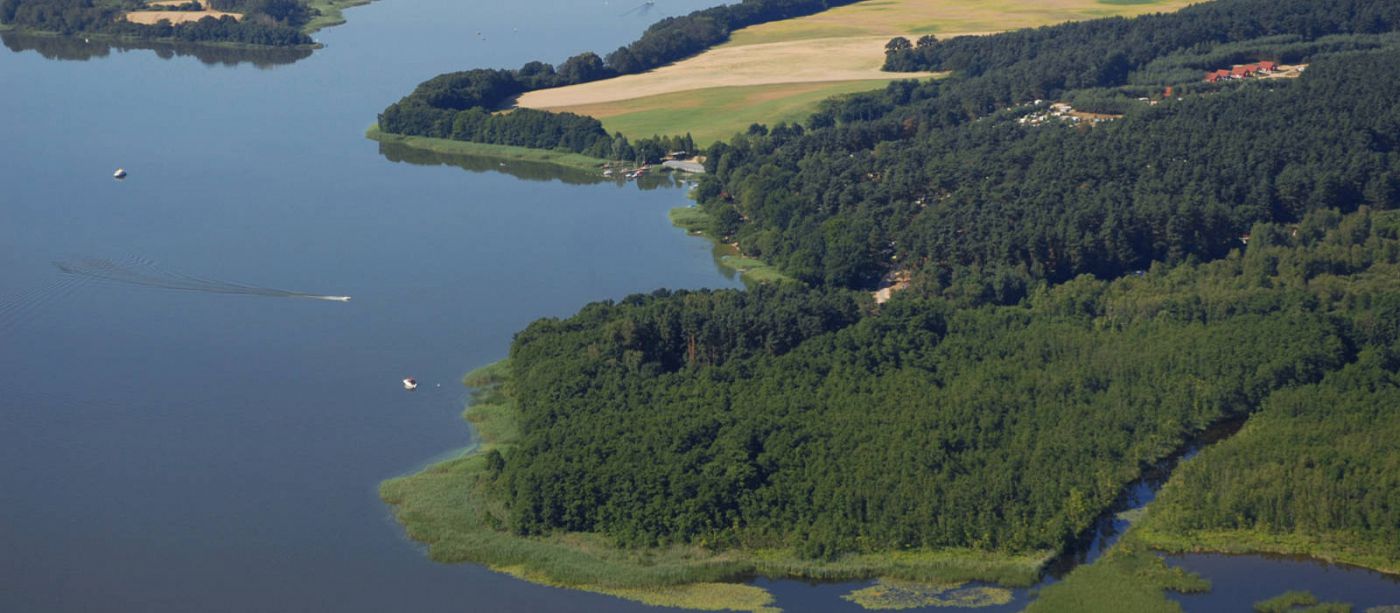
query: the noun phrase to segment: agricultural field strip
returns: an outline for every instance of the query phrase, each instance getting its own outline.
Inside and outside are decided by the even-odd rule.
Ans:
[[[935,73],[891,73],[882,71],[883,49],[888,37],[864,37],[859,38],[794,41],[751,46],[721,47],[686,60],[645,73],[566,87],[530,92],[520,97],[517,105],[528,108],[555,109],[647,97],[678,92],[724,87],[797,83],[831,82],[933,77]]]
[[[1100,17],[1175,10],[1190,4],[1189,0],[1162,0],[1131,4],[1102,3],[1097,0],[1052,0],[1030,3],[1023,0],[983,2],[976,0],[876,0],[841,7],[807,17],[758,25],[735,32],[730,42],[694,57],[645,73],[565,87],[534,91],[521,96],[517,106],[560,111],[575,107],[719,87],[933,77],[936,73],[892,73],[881,71],[885,45],[891,37],[903,35],[912,38],[928,33],[945,38]]]

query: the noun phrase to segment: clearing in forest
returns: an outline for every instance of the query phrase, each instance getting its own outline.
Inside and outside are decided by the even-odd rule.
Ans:
[[[153,25],[162,20],[167,20],[173,25],[186,22],[194,22],[206,17],[211,17],[217,19],[226,16],[241,20],[243,14],[211,10],[203,10],[201,11],[136,11],[127,13],[124,17],[127,21],[140,24]]]
[[[884,60],[884,46],[892,36],[917,37],[928,33],[944,38],[962,34],[979,34],[1076,20],[1177,10],[1196,0],[868,0],[810,16],[758,25],[734,32],[729,42],[696,56],[646,73],[527,93],[517,101],[520,107],[576,112],[604,119],[605,127],[635,137],[657,134],[714,134],[713,116],[695,111],[709,101],[731,99],[734,93],[711,89],[820,83],[844,93],[880,88],[888,81],[935,76],[928,73],[890,73],[879,70]],[[813,97],[810,89],[791,89],[792,100],[765,98],[772,112],[757,108],[720,129],[720,137],[732,134],[731,126],[797,119],[814,109],[823,97]],[[688,104],[689,112],[683,112],[681,91],[702,102]],[[669,129],[657,133],[652,125]],[[665,127],[655,118],[666,117]]]

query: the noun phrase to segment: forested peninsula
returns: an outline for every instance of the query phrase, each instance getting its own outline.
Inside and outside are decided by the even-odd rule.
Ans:
[[[1299,553],[1395,572],[1400,569],[1400,404],[1400,71],[1400,4],[1379,0],[1217,0],[1167,15],[1102,20],[978,37],[890,41],[889,69],[953,71],[947,80],[895,83],[883,91],[831,100],[804,123],[756,127],[710,149],[697,195],[710,232],[801,282],[734,291],[665,291],[588,305],[572,318],[540,320],[517,335],[508,360],[495,369],[477,419],[491,444],[478,453],[384,485],[383,493],[414,537],[432,544],[435,558],[488,564],[536,580],[645,599],[751,574],[823,578],[866,576],[1029,584],[1048,560],[1069,548],[1147,466],[1174,455],[1213,424],[1246,419],[1244,430],[1185,464],[1133,534],[1133,547]],[[1039,610],[1116,610],[1110,594],[1058,600],[1095,572],[1084,569],[1048,592]],[[1171,610],[1160,589],[1201,589],[1183,578],[1129,570],[1124,582],[1162,578],[1153,598]],[[465,126],[464,111],[442,105],[433,126]],[[901,289],[879,304],[870,293],[895,278]],[[1238,77],[1208,80],[1208,74],[1241,66]],[[464,96],[472,90],[443,87],[437,95]],[[1162,564],[1124,554],[1118,563]]]
[[[303,47],[317,44],[310,34],[321,28],[342,23],[341,9],[368,3],[367,0],[0,0],[0,26],[25,32],[83,36],[138,41],[159,41],[269,47]]]

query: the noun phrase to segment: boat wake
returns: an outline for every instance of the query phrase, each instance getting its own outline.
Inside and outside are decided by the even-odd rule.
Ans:
[[[316,294],[265,287],[199,277],[162,269],[152,261],[138,257],[128,262],[118,262],[101,258],[85,258],[73,261],[53,262],[63,274],[144,287],[181,291],[187,291],[216,294],[226,294],[346,302],[350,301],[350,296]]]

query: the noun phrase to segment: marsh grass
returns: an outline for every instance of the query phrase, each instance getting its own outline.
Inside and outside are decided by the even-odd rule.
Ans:
[[[1209,591],[1212,586],[1208,580],[1180,568],[1172,567],[1136,538],[1136,527],[1125,534],[1114,547],[1092,564],[1078,566],[1062,581],[1042,590],[1038,598],[1026,609],[1026,613],[1114,613],[1125,611],[1140,613],[1180,613],[1179,604],[1167,598],[1165,592],[1194,593]]]
[[[1177,532],[1166,529],[1154,522],[1150,513],[1139,534],[1140,541],[1155,549],[1172,553],[1210,552],[1232,554],[1250,554],[1265,553],[1303,556],[1334,563],[1364,567],[1390,574],[1400,574],[1400,560],[1387,554],[1387,544],[1373,542],[1363,538],[1343,533],[1312,534],[1288,533],[1271,533],[1260,530],[1220,530]]]
[[[1315,595],[1308,591],[1296,590],[1283,593],[1278,596],[1254,603],[1253,610],[1258,613],[1288,613],[1296,607],[1301,607],[1315,605],[1319,602]]]
[[[976,608],[1009,604],[1013,598],[1011,591],[1004,588],[983,586],[965,587],[963,583],[919,583],[884,579],[871,586],[856,590],[842,597],[868,610],[901,610],[917,608],[940,607]]]
[[[696,206],[672,208],[667,215],[673,225],[682,228],[691,233],[702,233],[709,232],[711,227],[711,216]]]
[[[694,235],[702,236],[714,244],[714,258],[721,267],[738,273],[747,285],[773,283],[797,282],[796,280],[761,260],[741,255],[733,245],[725,244],[714,238],[712,231],[713,225],[711,216],[699,206],[672,208],[668,214],[671,223]]]
[[[418,473],[383,482],[379,493],[412,539],[427,544],[430,558],[442,562],[479,564],[535,583],[601,593],[655,605],[712,610],[771,611],[772,597],[763,588],[732,582],[753,575],[829,580],[885,576],[928,582],[962,582],[977,579],[1024,586],[1034,582],[1050,553],[1016,556],[970,550],[903,552],[846,556],[829,562],[801,558],[788,550],[716,551],[689,544],[650,548],[619,548],[601,534],[561,533],[537,537],[518,536],[505,529],[506,509],[490,494],[498,479],[488,471],[485,456],[494,449],[508,459],[520,433],[507,361],[470,372],[463,380],[474,387],[473,402],[464,415],[475,425],[481,443],[471,454],[432,465]]]
[[[462,155],[494,158],[505,161],[518,161],[543,162],[571,168],[596,171],[607,161],[575,153],[461,141],[444,139],[402,135],[382,132],[376,124],[367,129],[365,137],[383,143],[391,143],[446,155]]]
[[[311,0],[308,5],[321,13],[310,20],[302,29],[305,34],[312,34],[324,28],[340,25],[346,22],[342,10],[367,4],[372,0]]]

